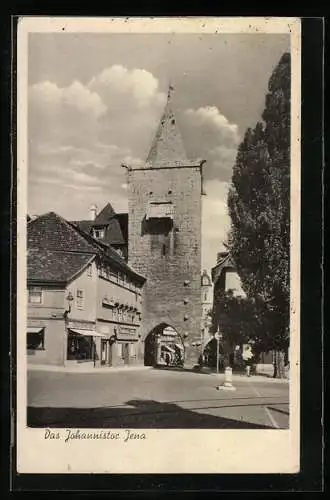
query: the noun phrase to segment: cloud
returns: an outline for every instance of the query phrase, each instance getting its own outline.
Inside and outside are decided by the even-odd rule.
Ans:
[[[62,87],[51,81],[38,82],[29,88],[29,212],[38,213],[54,210],[70,220],[88,217],[88,208],[93,202],[101,209],[109,200],[117,211],[127,211],[127,183],[122,163],[135,167],[142,165],[146,157],[165,104],[166,97],[159,89],[159,82],[151,73],[143,69],[128,69],[118,64],[101,71],[85,85],[77,81]],[[186,109],[178,117],[189,158],[201,157],[207,160],[205,171],[205,189],[208,195],[203,198],[203,267],[209,268],[216,263],[216,254],[226,236],[228,225],[228,216],[226,212],[226,192],[239,141],[238,126],[232,123],[215,107],[202,107],[198,109]]]
[[[205,187],[206,196],[203,197],[202,204],[202,232],[203,236],[202,247],[202,255],[203,267],[208,269],[216,264],[216,257],[218,252],[224,249],[223,243],[226,241],[230,224],[230,220],[227,208],[227,203],[228,183],[214,180],[205,183]]]
[[[131,113],[132,107],[140,110],[154,105],[162,105],[164,102],[164,95],[158,91],[159,82],[151,73],[143,69],[134,69],[130,70],[120,65],[115,65],[105,69],[88,83],[88,88],[98,93],[102,98],[106,104],[109,110],[117,110],[119,102],[115,99],[120,94],[123,106],[122,111],[126,109]]]
[[[128,69],[118,64],[101,71],[85,85],[75,80],[70,85],[62,87],[51,81],[44,81],[36,83],[29,88],[29,179],[31,184],[41,175],[56,176],[64,181],[70,176],[78,185],[86,186],[89,178],[95,184],[94,176],[99,172],[103,191],[110,188],[109,193],[119,187],[123,180],[124,173],[120,166],[123,162],[135,166],[140,165],[147,154],[149,145],[160,113],[165,101],[165,96],[158,90],[159,82],[151,73],[143,69]]]
[[[220,113],[219,109],[213,106],[206,106],[196,110],[192,109],[185,110],[182,117],[186,140],[189,150],[189,155],[193,157],[201,157],[206,160],[205,171],[205,179],[217,179],[225,182],[230,179],[233,165],[234,165],[238,146],[240,139],[237,125],[229,122],[227,118]]]
[[[69,86],[61,88],[52,82],[44,81],[31,86],[29,90],[29,98],[36,111],[38,109],[46,115],[50,111],[55,113],[57,120],[59,114],[64,113],[68,110],[74,110],[82,114],[86,114],[98,118],[106,111],[106,107],[97,93],[91,91],[79,82],[75,81]]]

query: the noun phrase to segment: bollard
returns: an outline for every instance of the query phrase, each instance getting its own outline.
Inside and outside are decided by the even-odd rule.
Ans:
[[[250,366],[246,366],[246,374],[249,378],[250,376],[250,369],[251,367]]]
[[[232,384],[232,368],[230,367],[226,367],[225,372],[225,379],[223,385],[217,387],[218,390],[236,390],[236,389]]]

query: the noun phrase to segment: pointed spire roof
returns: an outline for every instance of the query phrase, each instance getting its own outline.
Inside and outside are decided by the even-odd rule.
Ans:
[[[167,101],[159,126],[151,146],[147,159],[147,164],[153,167],[167,167],[174,166],[178,163],[183,163],[188,161],[182,139],[172,105],[172,101],[174,90],[174,86],[170,85],[169,86]]]

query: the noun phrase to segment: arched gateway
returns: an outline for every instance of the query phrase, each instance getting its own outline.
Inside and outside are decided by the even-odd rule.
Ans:
[[[144,362],[145,366],[183,366],[185,355],[184,345],[180,335],[173,327],[165,323],[161,323],[151,330],[145,339],[144,348]]]

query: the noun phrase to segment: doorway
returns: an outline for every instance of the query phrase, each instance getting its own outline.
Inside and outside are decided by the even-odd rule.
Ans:
[[[107,363],[109,347],[109,344],[107,340],[102,340],[101,343],[101,365],[106,365]]]
[[[122,346],[123,354],[122,352],[124,363],[124,365],[129,365],[129,343],[124,343]]]

